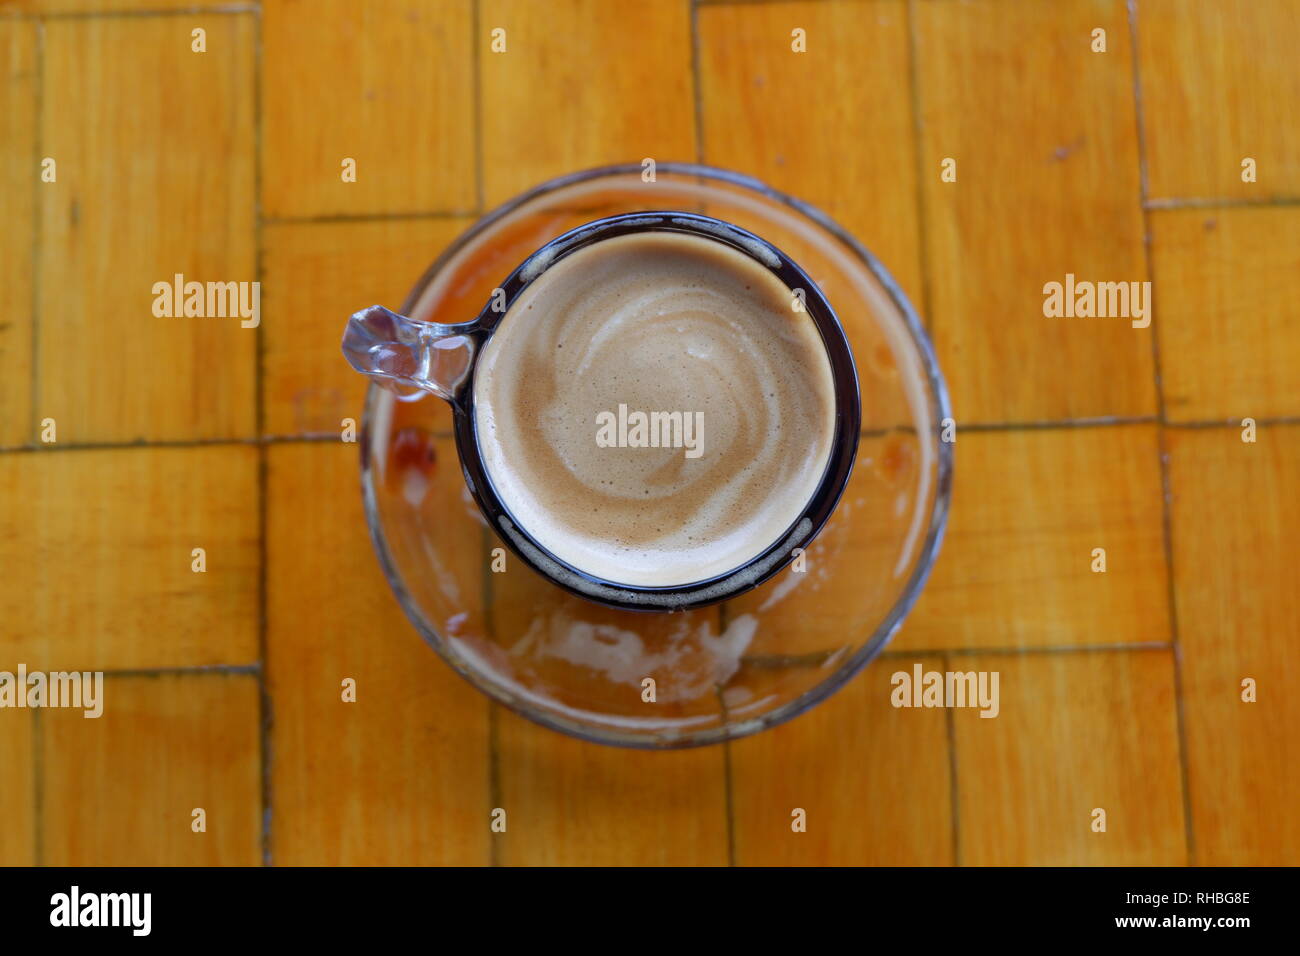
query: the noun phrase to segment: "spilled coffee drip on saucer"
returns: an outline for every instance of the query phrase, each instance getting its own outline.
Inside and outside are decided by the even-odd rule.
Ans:
[[[811,315],[792,307],[793,294],[766,266],[720,242],[694,235],[648,232],[601,240],[549,266],[518,297],[489,339],[476,367],[474,419],[485,469],[514,523],[555,556],[592,576],[634,587],[681,586],[736,570],[788,535],[817,488],[830,455],[836,414],[831,367]]]

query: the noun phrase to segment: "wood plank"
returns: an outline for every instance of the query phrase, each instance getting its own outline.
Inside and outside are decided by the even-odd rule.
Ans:
[[[644,0],[625,0],[617,4],[580,0],[559,4],[540,4],[524,0],[483,0],[480,7],[479,66],[482,88],[484,187],[487,205],[495,205],[544,180],[582,168],[619,162],[695,160],[695,147],[689,4]],[[492,30],[505,30],[506,52],[491,51]]]
[[[476,204],[476,188],[471,37],[471,3],[466,0],[401,0],[395,3],[361,4],[345,0],[268,0],[263,11],[264,122],[262,127],[264,207],[270,217],[287,217],[473,210]],[[343,161],[355,160],[355,182],[343,181]]]
[[[1155,425],[958,433],[953,504],[942,550],[932,577],[898,640],[898,649],[1101,645],[1170,641],[1158,439]],[[1104,549],[1105,572],[1093,571],[1096,548]]]
[[[267,319],[263,342],[264,429],[270,435],[339,434],[344,417],[360,423],[368,380],[351,369],[340,352],[340,339],[348,315],[371,304],[383,304],[398,312],[407,294],[434,258],[472,221],[464,218],[449,219],[277,224],[264,229],[265,311]]]
[[[914,660],[895,658],[877,661],[831,698],[790,723],[733,744],[731,756],[736,865],[946,865],[952,862],[953,849],[948,737],[945,714],[940,709],[895,709],[890,702],[892,672],[911,669]],[[792,815],[797,808],[806,812],[806,831],[794,832]],[[933,658],[924,661],[927,668],[935,667]]]
[[[373,301],[396,306],[431,258],[471,220],[481,190],[490,205],[551,176],[600,163],[697,158],[751,173],[826,209],[880,255],[919,305],[923,258],[931,286],[933,330],[960,425],[1155,415],[1160,386],[1168,415],[1174,575],[1195,864],[1274,865],[1296,860],[1300,710],[1285,690],[1300,681],[1293,545],[1300,527],[1300,426],[1265,425],[1248,445],[1236,427],[1184,429],[1176,423],[1300,417],[1300,319],[1292,296],[1300,222],[1293,207],[1153,210],[1150,275],[1143,250],[1137,135],[1144,136],[1151,197],[1266,202],[1300,197],[1300,77],[1293,68],[1300,10],[1286,0],[1139,1],[1134,52],[1124,0],[835,0],[726,3],[478,0],[401,0],[387,5],[271,0],[218,15],[215,0],[0,0],[0,371],[0,449],[34,442],[33,421],[56,417],[60,443],[245,439],[255,435],[260,340],[265,434],[327,436],[359,413],[365,382],[344,364],[337,345],[346,314]],[[419,641],[374,561],[356,491],[357,447],[329,441],[268,446],[268,633],[274,862],[292,864],[726,864],[728,784],[737,864],[941,864],[956,861],[974,865],[1187,863],[1172,650],[1085,648],[1171,640],[1157,425],[959,431],[952,523],[932,580],[887,656],[806,715],[730,747],[659,755],[583,744],[491,707]],[[0,563],[0,668],[166,668],[258,660],[258,448],[185,446],[0,454]],[[259,702],[255,675],[109,676],[108,710],[99,721],[68,711],[0,712],[0,865],[69,864],[255,864],[261,861]],[[810,552],[810,574],[768,607],[784,578],[706,615],[715,628],[752,612],[764,616],[726,693],[734,710],[825,677],[817,657],[857,643],[837,622],[877,617],[890,592],[886,547],[916,463],[900,433],[866,439],[846,500]],[[482,575],[484,541],[448,440],[412,430],[390,461],[392,487],[428,495],[426,532],[462,559],[428,577],[457,591],[467,640],[494,620],[497,644],[574,609],[522,577]],[[254,280],[257,203],[266,217],[261,333],[222,320],[153,318],[151,285],[179,271],[196,280]],[[1153,373],[1151,330],[1116,320],[1044,318],[1042,285],[1065,276],[1156,282],[1162,382]],[[1000,670],[1001,716],[891,708],[887,675],[914,662],[941,667]],[[898,424],[883,392],[892,364],[862,322],[851,328],[870,425]],[[518,235],[487,251],[445,312],[474,304],[537,244]],[[37,144],[58,160],[58,183],[38,185]],[[264,57],[259,130],[254,122],[258,32]],[[610,683],[583,691],[616,707],[625,690]],[[955,727],[958,806],[953,807],[948,721]],[[208,808],[209,833],[190,833],[189,809]],[[939,182],[940,159],[959,159],[958,183]],[[343,155],[360,160],[357,184],[338,178]],[[208,54],[188,50],[193,26],[208,29]],[[342,676],[358,679],[358,704],[340,701]],[[1091,833],[1089,811],[1107,807],[1109,832]],[[509,810],[507,833],[489,833],[496,803]],[[1240,701],[1242,677],[1259,680],[1258,704]],[[699,87],[692,78],[692,15],[698,22]],[[789,50],[793,27],[807,29],[809,54]],[[910,112],[913,34],[920,125]],[[556,232],[593,214],[556,210]],[[1093,27],[1107,28],[1108,53],[1089,51]],[[1239,180],[1244,155],[1258,160],[1258,183]],[[794,806],[808,810],[808,833],[789,831]],[[207,548],[207,574],[189,571],[194,546]],[[508,29],[508,53],[490,51],[492,28]],[[1088,569],[1096,546],[1107,548],[1107,574]],[[1142,87],[1142,121],[1134,110],[1134,55]],[[550,659],[536,676],[575,676]],[[403,405],[402,428],[426,412]]]
[[[102,717],[87,720],[80,710],[50,709],[41,712],[44,810],[42,840],[45,864],[56,866],[253,866],[261,861],[259,699],[254,675],[189,674],[105,678]],[[206,811],[206,831],[194,832],[195,808]]]
[[[1257,200],[1300,196],[1300,133],[1293,119],[1300,108],[1300,73],[1295,70],[1295,49],[1300,40],[1300,8],[1291,0],[1199,0],[1192,15],[1181,0],[1144,0],[1136,5],[1145,135],[1151,199],[1232,197]],[[1256,161],[1256,182],[1242,182],[1242,160],[1248,156]]]
[[[1295,277],[1300,274],[1300,208],[1282,207],[1209,210],[1163,210],[1152,213],[1153,259],[1158,299],[1164,397],[1168,418],[1174,421],[1213,420],[1297,416],[1300,409],[1300,303],[1295,294]]]
[[[1179,865],[1187,862],[1177,733],[1173,653],[1166,650],[950,657],[949,668],[958,672],[998,671],[1000,708],[997,718],[982,718],[978,709],[954,708],[958,771],[961,862],[966,865]],[[1105,810],[1105,832],[1094,832],[1094,809]]]
[[[435,656],[406,619],[374,558],[358,493],[356,446],[340,442],[272,446],[268,451],[268,678],[273,710],[273,860],[280,865],[470,865],[488,862],[490,817],[487,720],[488,702]],[[463,484],[450,442],[442,441],[435,452],[433,499],[444,500],[450,488]],[[439,513],[440,533],[478,535],[478,526],[467,516]],[[478,590],[462,581],[459,596],[473,619],[481,619]],[[343,702],[342,685],[347,677],[355,681],[355,702]],[[469,560],[465,575],[476,583],[482,566]]]
[[[33,669],[112,669],[247,664],[257,659],[259,545],[256,449],[250,446],[20,452],[0,456],[0,495],[23,506],[0,511],[0,565],[9,570],[0,586],[0,660],[23,660]],[[205,549],[206,572],[193,572],[194,548]]]
[[[1150,328],[1132,328],[1130,318],[1046,318],[1044,286],[1071,276],[1090,282],[1142,282],[1146,275],[1128,24],[1122,0],[1063,0],[1050,4],[973,2],[915,4],[922,138],[921,162],[934,340],[960,423],[1036,422],[1098,417],[1151,415],[1156,411]],[[1091,30],[1107,29],[1108,52],[1091,53]],[[941,162],[956,159],[957,182],[941,182]]]
[[[921,300],[915,145],[911,108],[909,39],[906,5],[900,0],[866,3],[855,0],[835,0],[823,3],[776,3],[705,6],[698,11],[704,161],[748,173],[823,209],[877,254],[918,306]],[[792,52],[792,30],[803,29],[806,53]]]
[[[1300,428],[1292,425],[1261,428],[1254,443],[1242,443],[1239,428],[1172,430],[1168,433],[1173,500],[1171,514],[1192,817],[1198,865],[1292,866],[1300,855],[1300,824],[1293,810],[1300,801],[1300,706],[1294,690],[1300,683],[1300,602],[1295,585],[1295,569],[1300,559],[1300,503],[1294,491],[1300,486]],[[1243,702],[1243,680],[1256,681],[1256,703]]]
[[[5,768],[4,784],[0,788],[0,817],[6,822],[0,829],[0,866],[32,866],[36,864],[35,849],[35,793],[33,736],[34,710],[7,711],[0,723],[0,765]],[[5,667],[17,667],[7,661]]]
[[[0,233],[0,447],[25,444],[34,440],[31,410],[32,370],[32,290],[35,196],[40,172],[36,152],[37,36],[35,24],[20,22],[0,22],[0,183],[0,219],[6,226]]]
[[[177,273],[194,282],[250,282],[256,279],[254,250],[253,103],[254,16],[200,16],[52,20],[45,25],[42,149],[58,162],[58,183],[41,190],[42,244],[39,273],[39,417],[56,419],[60,443],[246,437],[254,433],[256,332],[237,317],[155,317],[154,283],[171,282]],[[207,53],[191,53],[191,28],[207,30]]]
[[[230,0],[0,0],[0,13],[58,14],[79,13],[162,12],[171,11],[182,12],[198,10],[202,11],[232,7]]]
[[[498,716],[501,806],[506,812],[507,831],[497,836],[499,859],[503,865],[556,866],[713,866],[727,863],[727,830],[723,748],[719,747],[669,752],[647,752],[588,744],[546,729],[502,710]]]

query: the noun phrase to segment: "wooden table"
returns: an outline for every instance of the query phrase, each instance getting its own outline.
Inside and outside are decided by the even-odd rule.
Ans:
[[[584,863],[1273,864],[1300,862],[1300,259],[1300,5],[1292,0],[1136,0],[1132,19],[1124,0],[863,0],[791,2],[428,0],[229,3],[188,0],[0,0],[0,670],[105,669],[109,707],[98,721],[69,710],[0,710],[0,864]],[[821,707],[781,728],[725,747],[656,755],[582,745],[489,706],[417,640],[371,554],[357,491],[356,447],[338,441],[341,419],[359,416],[364,386],[337,354],[342,316],[368,302],[398,303],[431,258],[477,216],[526,187],[574,168],[647,158],[697,160],[754,174],[822,206],[882,256],[927,317],[959,420],[954,507],[945,549],[921,603],[882,661]],[[1001,715],[891,708],[888,675],[913,663],[1001,673]],[[154,317],[151,285],[174,276],[260,280],[262,322]],[[1043,316],[1043,283],[1079,279],[1154,282],[1154,322]],[[508,808],[508,832],[489,832],[492,808]],[[791,808],[807,810],[807,833],[791,833]],[[339,701],[345,677],[357,680],[357,703]],[[1094,548],[1106,549],[1107,572],[1091,572]]]

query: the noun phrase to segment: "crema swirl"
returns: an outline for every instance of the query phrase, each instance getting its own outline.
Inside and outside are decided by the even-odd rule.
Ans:
[[[831,367],[812,317],[793,306],[794,295],[766,266],[716,240],[678,233],[646,232],[604,240],[573,253],[545,270],[515,301],[484,348],[475,372],[474,421],[486,470],[498,495],[519,526],[555,556],[588,574],[631,586],[675,586],[700,581],[740,568],[782,537],[799,518],[823,476],[834,436],[835,406]]]

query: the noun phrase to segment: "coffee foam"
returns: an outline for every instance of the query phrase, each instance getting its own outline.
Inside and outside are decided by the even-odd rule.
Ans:
[[[700,236],[654,232],[606,239],[545,266],[507,312],[483,350],[475,371],[475,424],[485,466],[497,494],[520,526],[554,556],[588,574],[633,587],[671,587],[711,578],[738,569],[791,532],[821,480],[833,440],[835,409],[830,363],[810,315],[792,310],[790,290],[763,265],[733,248]],[[703,413],[700,457],[688,457],[682,447],[599,447],[597,414],[617,414],[620,405],[633,411]],[[538,564],[551,565],[506,519],[501,530]],[[556,566],[545,570],[585,592],[591,583]]]

